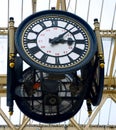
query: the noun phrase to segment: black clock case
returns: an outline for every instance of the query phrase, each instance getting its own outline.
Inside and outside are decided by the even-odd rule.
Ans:
[[[80,109],[82,105],[84,100],[86,100],[90,98],[91,86],[93,81],[90,81],[88,77],[90,76],[91,77],[95,75],[95,73],[90,73],[91,70],[95,72],[97,67],[99,72],[97,76],[100,76],[97,92],[99,94],[95,95],[93,93],[93,96],[91,100],[93,105],[99,105],[100,101],[101,101],[102,93],[103,89],[104,69],[99,68],[99,58],[96,58],[95,62],[95,66],[91,66],[94,64],[91,61],[94,56],[97,57],[97,45],[96,38],[94,32],[88,24],[83,20],[79,17],[71,13],[63,11],[51,10],[46,10],[48,11],[44,11],[36,13],[30,16],[21,23],[16,32],[15,37],[15,43],[16,49],[19,54],[19,56],[16,55],[15,62],[15,68],[11,69],[8,65],[7,71],[8,69],[8,79],[7,104],[11,109],[13,106],[13,101],[15,100],[20,110],[30,118],[40,122],[49,123],[55,123],[67,120],[68,119],[75,115]],[[22,49],[21,42],[21,34],[23,33],[23,29],[26,25],[27,22],[30,21],[38,16],[44,15],[47,13],[53,14],[51,13],[57,14],[62,13],[62,15],[66,15],[70,17],[74,17],[74,19],[76,19],[86,27],[88,33],[89,33],[91,41],[90,52],[86,58],[84,58],[86,59],[77,65],[79,66],[75,66],[66,70],[64,69],[51,69],[40,66],[31,61],[25,54]],[[24,81],[23,75],[29,75],[30,70],[40,70],[41,73],[60,74],[66,74],[73,78],[70,79],[74,81],[81,82],[85,88],[84,89],[81,85],[82,91],[80,91],[79,96],[76,96],[77,100],[73,108],[72,108],[65,112],[67,113],[53,115],[49,113],[47,116],[44,112],[43,114],[39,114],[33,111],[30,107],[26,98],[19,94],[17,94],[17,89],[19,93],[23,90],[21,90],[25,80]],[[27,70],[23,70],[23,60],[31,66]],[[81,70],[82,76],[80,79],[76,74],[77,70]],[[31,99],[31,97],[27,97],[27,99]],[[86,83],[89,82],[87,86]],[[16,88],[20,88],[19,90]],[[72,98],[71,101],[73,97],[69,97]],[[77,85],[78,87],[78,82]]]

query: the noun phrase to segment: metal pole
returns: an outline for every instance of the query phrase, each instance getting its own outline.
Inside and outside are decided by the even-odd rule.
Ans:
[[[98,46],[98,54],[100,61],[100,67],[103,68],[104,68],[104,55],[103,51],[102,40],[100,34],[100,25],[98,21],[98,19],[96,19],[94,20],[95,32],[97,40],[96,38]]]
[[[56,9],[58,10],[62,10],[66,11],[66,0],[57,0]]]
[[[35,13],[36,11],[37,0],[32,0],[32,13]]]
[[[20,126],[18,130],[23,130],[23,129],[29,121],[31,119],[27,117],[23,120],[23,122],[21,126]]]
[[[71,118],[70,121],[77,129],[78,130],[83,130],[77,123],[74,119],[75,118]]]
[[[14,43],[15,45],[14,40],[14,35],[15,31],[14,24],[14,18],[11,17],[9,23],[9,66],[10,68],[14,68],[15,64],[15,46]]]
[[[67,11],[66,10],[66,0],[61,0],[61,10]]]

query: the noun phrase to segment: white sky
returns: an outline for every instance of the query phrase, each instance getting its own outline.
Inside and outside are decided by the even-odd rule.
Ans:
[[[9,8],[9,14],[8,11],[8,0],[0,0],[0,27],[7,27],[8,25],[8,16],[10,17],[14,17],[16,27],[20,24],[22,20],[31,14],[32,14],[32,11],[31,0],[23,0],[23,8],[22,7],[22,0],[9,0],[10,5]],[[114,11],[116,0],[104,0],[103,11],[102,12],[101,23],[100,25],[101,29],[115,29],[116,31],[116,10]],[[98,115],[94,121],[93,123],[95,124],[108,125],[106,124],[116,125],[116,111],[115,113],[116,108],[116,104],[112,101],[109,98],[108,100],[104,105],[101,111],[100,112],[100,116]],[[0,36],[0,74],[6,74],[7,62],[7,41],[6,36]],[[94,18],[98,18],[99,22],[100,21],[100,17],[102,2],[103,0],[91,0],[90,8],[89,13],[88,22],[92,28],[94,28],[93,23]],[[76,14],[83,18],[83,19],[87,21],[87,17],[88,7],[89,0],[77,0],[77,3]],[[103,40],[105,59],[106,67],[107,69],[108,58],[108,54],[110,46],[111,40],[112,39],[105,39]],[[87,119],[86,105],[84,104],[82,110],[81,108],[81,112],[75,117],[81,123],[85,123]],[[38,0],[37,7],[37,11],[45,10],[49,8],[49,0]],[[70,5],[68,9],[69,12],[75,13],[75,0],[70,0]],[[17,116],[17,112],[20,117],[20,113],[17,109],[12,118],[13,122],[17,123],[18,121],[15,120],[15,116]],[[56,0],[51,0],[50,8],[56,6]],[[1,99],[1,104],[5,106],[5,110],[8,111],[8,109],[5,105],[3,101]],[[110,112],[110,108],[110,104],[112,106],[112,110]],[[66,0],[68,5],[69,0]],[[114,22],[112,22],[113,18],[114,16]],[[81,113],[81,117],[79,116]],[[107,109],[105,108],[109,108],[109,109]],[[115,16],[114,14],[115,11]],[[1,118],[0,121],[2,120]],[[22,10],[23,9],[23,13]],[[86,116],[86,120],[85,118]]]

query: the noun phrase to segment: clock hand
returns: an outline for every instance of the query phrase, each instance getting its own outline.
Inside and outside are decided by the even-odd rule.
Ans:
[[[58,41],[62,41],[61,40],[65,34],[66,34],[71,30],[75,27],[73,27],[71,28],[62,34],[59,35],[59,36],[52,39],[49,39],[49,42],[53,44],[56,44],[60,42]]]
[[[57,44],[62,40],[60,39],[59,39],[56,37],[52,39],[50,37],[49,39],[49,43],[56,44]]]
[[[58,38],[63,38],[64,35],[74,28],[73,26],[72,28],[71,28],[62,34],[61,34],[56,38],[60,39]]]
[[[80,44],[84,44],[85,42],[85,40],[84,39],[74,40],[71,38],[69,38],[66,40],[62,38],[58,39],[57,38],[57,42],[56,39],[49,39],[49,42],[53,44],[51,45],[55,45],[59,43],[66,43],[67,41],[68,45],[72,45],[73,43]]]
[[[72,45],[73,42],[76,42],[71,38],[66,39],[68,40],[63,39],[62,38],[61,43],[63,43],[67,42],[69,44],[67,45]]]
[[[72,45],[73,42],[76,42],[71,38],[69,38],[66,40],[62,38],[56,40],[55,38],[53,39],[49,39],[49,42],[53,44],[51,45],[55,45],[59,43],[66,43],[67,41],[68,45]]]

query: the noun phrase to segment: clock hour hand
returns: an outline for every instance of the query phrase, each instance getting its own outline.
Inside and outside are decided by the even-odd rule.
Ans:
[[[59,39],[55,38],[57,39],[53,38],[55,39],[49,39],[49,42],[53,44],[51,45],[55,45],[59,43],[66,43],[67,41],[68,45],[72,45],[73,42],[76,42],[71,38],[69,38],[66,40],[62,38]]]
[[[63,36],[68,32],[66,32],[62,34],[57,37],[56,37],[52,39],[50,37],[49,42],[49,43],[56,44],[63,42],[64,42]]]
[[[56,37],[52,39],[50,37],[49,39],[49,43],[52,43],[54,45],[60,43],[61,39],[60,39]]]
[[[85,40],[83,39],[74,40],[71,38],[69,38],[66,40],[62,38],[56,40],[55,38],[53,39],[49,39],[49,42],[53,45],[55,45],[59,43],[68,43],[68,45],[72,45],[74,43],[81,44],[85,44]]]

